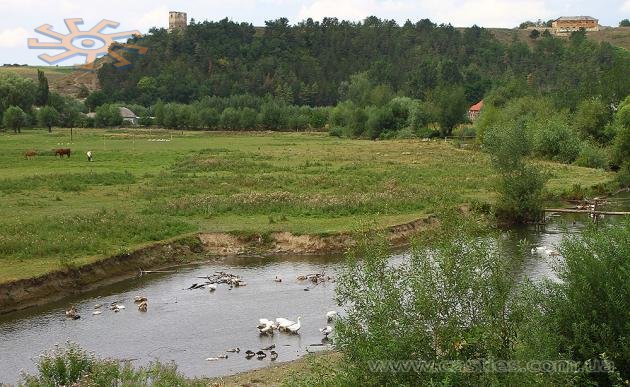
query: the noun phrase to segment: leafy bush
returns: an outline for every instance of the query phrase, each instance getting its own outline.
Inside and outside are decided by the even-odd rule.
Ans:
[[[595,144],[588,142],[584,142],[581,147],[580,152],[575,162],[576,165],[585,167],[605,169],[608,165],[607,151],[599,146]]]
[[[412,108],[410,114],[409,122],[411,127],[416,130],[422,129],[427,127],[430,123],[437,121],[438,115],[439,113],[436,107],[432,104],[428,102],[417,102]]]
[[[220,124],[223,129],[234,130],[240,128],[240,115],[239,111],[234,108],[229,107],[222,112],[220,120]]]
[[[380,135],[385,131],[392,128],[394,124],[394,115],[392,110],[390,106],[384,106],[380,107],[371,107],[368,112],[368,116],[366,124],[366,131],[369,138],[374,139],[379,138]]]
[[[314,129],[321,129],[325,127],[328,121],[331,108],[325,107],[318,107],[312,109],[310,117],[309,122],[310,127]]]
[[[73,385],[90,386],[182,386],[204,386],[208,384],[200,380],[189,380],[177,370],[177,366],[171,363],[165,364],[157,362],[152,363],[145,367],[134,368],[127,362],[97,358],[94,354],[89,353],[73,343],[67,343],[64,347],[59,346],[39,357],[37,365],[38,376],[23,374],[21,386],[28,387],[69,386]]]
[[[574,119],[574,124],[577,130],[585,138],[593,139],[602,143],[606,143],[611,139],[604,129],[609,119],[610,114],[604,103],[599,99],[588,99],[579,103]]]
[[[535,155],[559,161],[565,163],[571,163],[577,158],[580,151],[580,141],[577,135],[569,126],[564,117],[560,116],[552,117],[548,119],[537,119],[530,123],[530,129],[532,130],[533,142],[533,151]]]
[[[563,258],[556,272],[561,281],[548,283],[539,288],[539,305],[532,311],[531,315],[539,313],[536,324],[545,330],[550,340],[546,340],[547,348],[540,348],[536,342],[541,338],[524,335],[528,345],[551,356],[559,354],[565,358],[581,362],[610,360],[616,369],[606,373],[596,373],[584,374],[575,380],[575,384],[582,385],[622,385],[621,381],[630,378],[630,287],[627,282],[630,269],[630,220],[616,224],[606,225],[598,228],[594,226],[586,230],[579,236],[570,237],[564,240],[560,249]]]
[[[257,122],[257,113],[254,109],[247,107],[240,110],[239,124],[240,128],[244,130],[252,130],[256,128]]]
[[[475,137],[476,135],[476,131],[474,126],[465,124],[460,124],[453,129],[452,134],[455,137]]]
[[[407,127],[402,129],[401,129],[396,132],[394,132],[395,136],[395,138],[400,139],[410,139],[417,138],[417,135],[411,128]]]
[[[435,124],[430,124],[424,127],[417,129],[416,133],[418,137],[423,138],[432,138],[439,137],[440,133],[440,130],[439,125],[434,123]]]
[[[509,374],[471,373],[458,372],[456,367],[439,372],[415,369],[411,372],[397,372],[389,368],[379,369],[379,361],[421,361],[425,363],[482,359],[512,359],[512,347],[517,341],[515,328],[521,318],[511,300],[514,278],[510,271],[512,263],[499,253],[489,230],[471,220],[442,217],[444,225],[427,244],[414,243],[409,257],[400,263],[391,264],[389,251],[384,240],[367,235],[359,243],[356,250],[350,253],[337,281],[337,301],[346,308],[344,316],[336,325],[335,345],[346,358],[341,372],[337,376],[345,375],[344,385],[469,385],[508,384],[515,377]]]
[[[205,128],[216,128],[220,121],[220,115],[218,111],[214,108],[210,108],[204,107],[206,108],[201,108],[198,112],[198,118],[200,125]]]
[[[342,128],[338,127],[332,127],[329,131],[329,135],[335,137],[339,137],[339,138],[343,136],[343,132]]]
[[[304,385],[316,377],[318,385],[424,385],[428,386],[527,385],[622,385],[630,370],[630,326],[628,315],[630,308],[630,288],[627,284],[627,274],[630,269],[630,220],[620,224],[588,229],[583,235],[566,238],[559,249],[564,261],[556,270],[560,281],[533,284],[516,278],[513,271],[521,262],[504,258],[501,252],[505,249],[498,234],[469,218],[459,218],[441,214],[442,228],[425,234],[423,239],[415,242],[408,257],[401,261],[392,262],[386,241],[371,234],[364,235],[348,255],[337,281],[337,300],[346,310],[336,324],[335,343],[343,358],[334,369],[323,372],[320,366],[291,384]],[[579,367],[574,373],[555,368],[536,372],[464,372],[457,364],[486,367],[496,361],[514,361],[522,367],[541,360]],[[605,367],[593,373],[587,366],[599,362]],[[440,371],[430,369],[435,364]]]
[[[101,126],[117,126],[122,124],[123,120],[120,110],[118,106],[113,104],[104,104],[96,108],[96,114],[95,121],[96,125]]]
[[[630,187],[630,161],[625,161],[620,167],[617,173],[617,180],[622,187]]]
[[[628,162],[630,159],[630,97],[627,97],[621,105],[615,116],[614,124],[616,128],[616,136],[614,140],[613,151],[613,164],[620,167],[624,162]]]

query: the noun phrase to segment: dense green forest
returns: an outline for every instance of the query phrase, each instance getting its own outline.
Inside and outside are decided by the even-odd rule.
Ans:
[[[398,26],[395,22],[371,17],[360,23],[325,19],[320,23],[309,20],[291,27],[286,18],[267,22],[264,29],[257,29],[249,24],[237,24],[226,19],[218,22],[191,23],[185,31],[170,33],[163,29],[154,29],[146,36],[133,42],[150,48],[145,56],[133,58],[134,68],[123,73],[110,65],[102,68],[98,75],[104,92],[116,100],[153,102],[158,98],[168,101],[187,103],[207,95],[225,96],[248,93],[261,96],[269,93],[284,98],[287,103],[311,105],[333,105],[343,97],[341,83],[349,80],[350,75],[366,71],[374,82],[386,84],[410,97],[423,98],[439,85],[464,84],[470,101],[481,98],[491,85],[491,79],[502,74],[506,68],[503,60],[506,50],[486,30],[474,27],[461,33],[451,26],[438,26],[427,20]]]
[[[209,96],[225,97],[237,94],[274,95],[289,104],[306,105],[333,105],[344,99],[346,90],[344,86],[353,74],[365,72],[371,82],[388,86],[396,94],[418,99],[427,99],[443,88],[462,87],[468,103],[474,103],[505,78],[529,79],[531,86],[538,91],[557,95],[560,106],[574,108],[580,99],[591,96],[601,96],[606,103],[620,101],[630,88],[627,72],[630,61],[629,54],[606,43],[597,44],[587,40],[583,34],[577,34],[569,41],[546,34],[538,38],[533,50],[525,43],[516,41],[508,45],[502,44],[486,29],[474,27],[460,31],[449,25],[437,25],[426,19],[400,26],[393,21],[371,17],[357,23],[328,18],[320,22],[309,20],[291,26],[285,18],[267,22],[265,28],[256,28],[249,24],[232,22],[226,19],[216,22],[192,22],[186,30],[170,33],[163,29],[152,29],[149,34],[132,42],[150,48],[145,56],[128,53],[135,66],[127,71],[120,71],[112,65],[105,65],[98,74],[104,92],[111,101],[137,102],[148,105],[158,101],[187,103]]]

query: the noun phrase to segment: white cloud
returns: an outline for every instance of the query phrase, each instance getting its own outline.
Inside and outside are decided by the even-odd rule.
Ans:
[[[626,12],[630,12],[630,0],[625,0],[621,7],[621,10]]]
[[[317,0],[308,5],[302,5],[299,11],[297,18],[299,20],[310,18],[317,20],[321,20],[325,17],[336,17],[340,19],[346,19],[355,20],[362,19],[369,15],[371,11],[367,10],[373,6],[374,1],[367,1],[363,4],[358,0],[343,1],[327,0]]]
[[[145,14],[139,18],[128,24],[141,31],[145,31],[153,27],[168,27],[168,17],[169,9],[163,5],[157,8],[156,8]]]
[[[423,18],[429,18],[434,21],[442,23],[450,23],[456,26],[469,26],[474,24],[490,27],[513,27],[525,20],[551,17],[554,13],[547,8],[550,2],[546,0],[426,0],[419,1],[408,0],[313,0],[301,6],[297,16],[297,20],[302,20],[310,17],[317,20],[327,17],[336,17],[340,19],[361,20],[368,16],[374,15],[386,19],[392,18],[402,22],[407,19],[416,20]]]
[[[17,47],[21,45],[26,46],[26,42],[28,37],[28,31],[21,27],[16,27],[18,28],[10,29],[0,30],[0,47],[9,48],[13,47]]]
[[[543,19],[548,18],[553,16],[553,12],[547,8],[547,2],[543,0],[514,0],[510,1],[500,0],[478,0],[472,1],[450,0],[429,0],[424,3],[426,9],[429,11],[431,19],[463,27],[475,24],[482,26],[493,27],[513,27],[525,20],[531,19],[535,20],[539,18]]]

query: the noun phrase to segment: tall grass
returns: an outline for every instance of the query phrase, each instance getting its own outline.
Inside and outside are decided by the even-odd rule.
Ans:
[[[151,241],[157,241],[192,231],[192,226],[180,221],[155,215],[142,217],[115,210],[99,210],[88,214],[51,216],[36,220],[22,219],[18,220],[8,219],[0,219],[0,263],[7,264],[6,259],[29,259],[45,257],[78,257],[92,255],[113,253],[125,246]]]
[[[36,175],[19,178],[10,178],[0,179],[0,192],[8,194],[40,189],[47,189],[52,191],[69,192],[79,192],[95,186],[107,186],[131,184],[136,182],[135,176],[128,172],[115,172],[88,173],[70,173],[58,174]]]

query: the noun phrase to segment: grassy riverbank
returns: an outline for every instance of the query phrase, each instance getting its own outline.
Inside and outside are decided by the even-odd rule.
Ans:
[[[456,149],[451,143],[410,141],[371,141],[338,139],[319,133],[234,133],[180,132],[157,130],[104,130],[76,129],[71,143],[68,129],[55,129],[53,135],[39,130],[24,131],[21,135],[0,133],[0,197],[3,215],[0,222],[0,283],[39,275],[65,267],[92,262],[106,256],[126,251],[135,246],[195,231],[257,232],[284,231],[326,234],[354,229],[366,220],[378,227],[404,223],[433,212],[438,206],[475,202],[492,202],[495,178],[485,153]],[[545,163],[552,176],[548,186],[554,196],[571,191],[576,184],[586,187],[604,184],[612,179],[610,174],[597,170]],[[68,159],[56,159],[50,150],[57,147],[71,148],[74,154]],[[35,148],[40,155],[31,160],[25,160],[23,152]],[[95,153],[95,162],[88,163],[84,155],[88,149]]]

